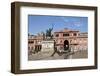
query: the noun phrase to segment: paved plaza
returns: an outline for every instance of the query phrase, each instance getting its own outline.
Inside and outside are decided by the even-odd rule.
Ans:
[[[41,52],[35,54],[31,54],[28,56],[28,60],[31,60],[29,61],[34,60],[49,60],[62,59],[77,59],[88,58],[88,54],[87,50],[81,50],[83,51],[79,51],[72,53],[65,53],[61,54],[55,53],[52,57],[50,52],[47,54],[45,54]]]

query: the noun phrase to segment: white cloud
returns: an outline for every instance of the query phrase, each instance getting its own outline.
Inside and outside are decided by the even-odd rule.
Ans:
[[[83,25],[79,22],[74,22],[74,25],[78,27],[82,26]]]

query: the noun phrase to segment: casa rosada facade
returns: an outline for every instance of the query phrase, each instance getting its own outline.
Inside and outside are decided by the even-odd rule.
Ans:
[[[53,37],[52,40],[54,40],[56,44],[55,47],[56,45],[58,49],[63,49],[65,44],[69,45],[71,47],[71,51],[72,51],[87,50],[88,48],[88,34],[89,33],[85,32],[80,33],[82,32],[75,30],[71,30],[66,28],[60,31],[57,31],[53,33]],[[30,35],[29,33],[28,38],[28,50],[30,51],[34,51],[35,48],[41,49],[42,48],[41,44],[42,46],[42,41],[45,40],[45,36],[41,33],[41,34],[34,35]]]

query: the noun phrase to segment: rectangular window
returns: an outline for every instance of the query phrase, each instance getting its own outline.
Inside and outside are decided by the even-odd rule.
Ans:
[[[35,42],[34,41],[30,41],[27,43],[31,44]]]

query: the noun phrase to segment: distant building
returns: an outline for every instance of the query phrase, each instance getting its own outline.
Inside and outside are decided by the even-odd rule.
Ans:
[[[28,35],[28,50],[30,51],[38,49],[42,49],[41,48],[41,41],[43,41],[43,35],[39,35],[39,33],[37,36],[33,35]],[[36,50],[38,51],[40,50]]]
[[[55,47],[56,45],[57,47],[57,48],[61,49],[65,49],[66,45],[69,45],[69,47],[71,50],[71,51],[86,50],[87,50],[88,46],[88,42],[87,44],[88,40],[88,33],[84,32],[85,33],[80,33],[82,32],[75,30],[71,30],[66,28],[60,31],[55,31],[53,34],[53,39],[56,43]],[[41,43],[44,39],[45,41],[45,36],[43,34],[39,34],[37,35],[28,35],[28,50],[30,51],[38,49],[41,49]]]

